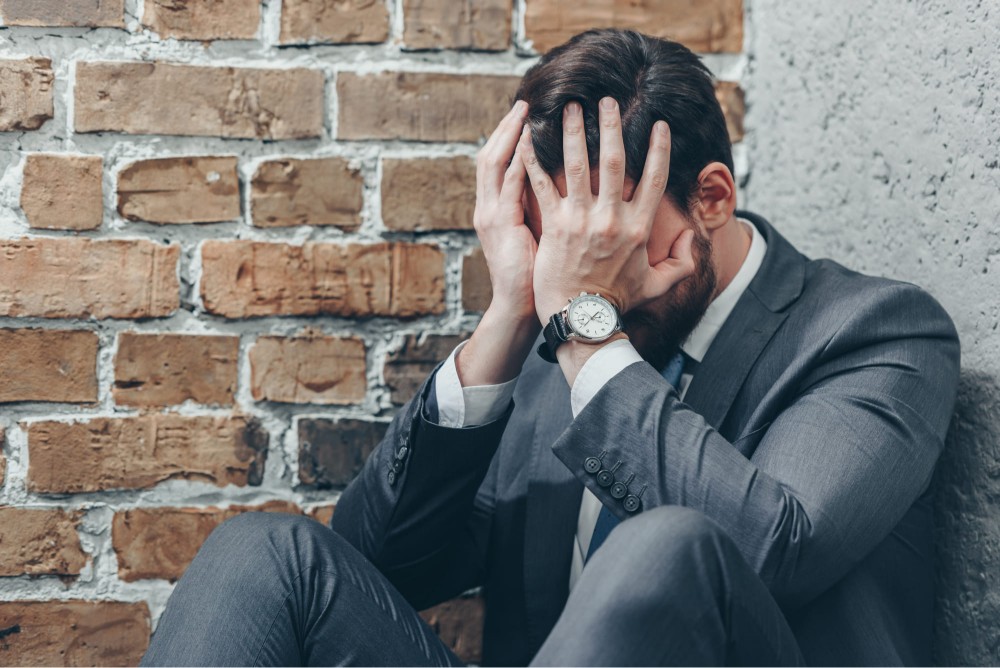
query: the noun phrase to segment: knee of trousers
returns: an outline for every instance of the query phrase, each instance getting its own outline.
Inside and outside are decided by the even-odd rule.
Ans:
[[[232,566],[239,564],[256,568],[293,568],[301,565],[303,557],[322,551],[336,551],[350,547],[342,537],[315,520],[307,517],[282,513],[251,512],[238,515],[224,522],[212,532],[199,551],[198,559],[228,564]]]
[[[689,590],[694,586],[715,590],[724,585],[726,569],[737,559],[743,559],[735,545],[726,533],[713,521],[701,512],[681,506],[659,506],[645,511],[619,524],[612,532],[595,557],[603,556],[614,573],[614,577],[633,578],[640,573],[649,587],[674,591],[680,587]]]

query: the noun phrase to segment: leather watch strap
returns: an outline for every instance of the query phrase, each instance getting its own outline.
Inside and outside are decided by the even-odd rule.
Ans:
[[[549,322],[543,330],[544,341],[538,346],[537,353],[546,361],[552,363],[557,363],[556,351],[559,346],[569,340],[570,332],[566,323],[562,311],[550,317]]]

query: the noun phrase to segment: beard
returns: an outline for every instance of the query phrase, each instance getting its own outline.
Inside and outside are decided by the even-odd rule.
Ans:
[[[639,354],[657,370],[662,370],[701,320],[714,296],[717,280],[715,269],[712,260],[712,243],[696,229],[691,251],[695,261],[695,273],[674,286],[669,292],[630,311],[622,316],[624,329]]]

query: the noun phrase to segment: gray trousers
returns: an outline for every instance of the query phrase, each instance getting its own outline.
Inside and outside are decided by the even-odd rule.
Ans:
[[[257,513],[232,518],[213,532],[176,586],[141,665],[462,665],[381,573],[338,534],[310,519],[288,515]],[[649,510],[620,524],[588,562],[557,623],[531,665],[803,665],[802,656],[788,624],[767,589],[719,526],[696,511],[669,505]]]

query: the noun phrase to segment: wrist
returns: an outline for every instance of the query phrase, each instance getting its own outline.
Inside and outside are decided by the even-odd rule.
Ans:
[[[626,333],[619,331],[600,343],[588,343],[577,340],[571,340],[558,347],[556,353],[557,359],[570,387],[572,387],[578,374],[590,358],[612,342],[629,339]]]
[[[468,343],[456,358],[456,366],[462,387],[502,384],[517,377],[538,335],[540,327],[533,313],[513,312],[490,305]]]

